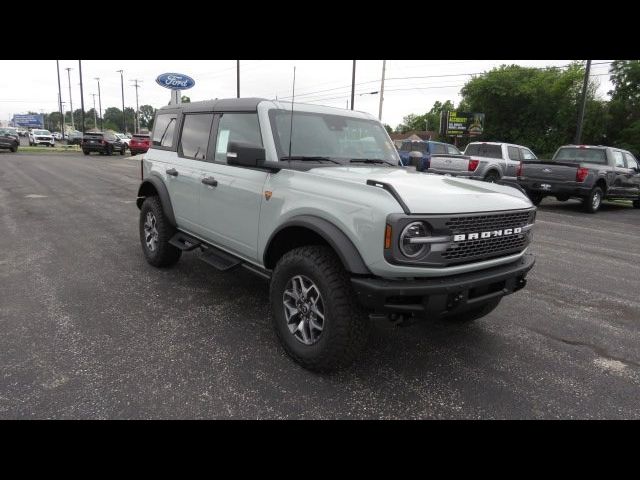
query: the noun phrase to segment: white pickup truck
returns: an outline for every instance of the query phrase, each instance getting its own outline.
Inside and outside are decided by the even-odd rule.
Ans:
[[[526,147],[513,144],[494,142],[473,142],[467,145],[463,157],[457,158],[449,156],[440,158],[434,157],[431,162],[428,172],[455,176],[480,179],[491,182],[502,180],[508,182],[517,183],[517,170],[521,162],[538,160],[532,151]]]

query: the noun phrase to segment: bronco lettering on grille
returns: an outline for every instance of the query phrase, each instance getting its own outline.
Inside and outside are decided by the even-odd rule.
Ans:
[[[473,233],[461,234],[457,234],[453,237],[454,242],[458,242],[462,241],[484,239],[497,237],[513,235],[522,233],[522,227],[515,227],[517,228],[512,228]]]

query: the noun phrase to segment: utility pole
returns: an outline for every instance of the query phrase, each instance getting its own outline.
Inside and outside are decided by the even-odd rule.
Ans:
[[[93,98],[93,102],[94,118],[94,128],[97,129],[97,122],[96,113],[95,100],[96,94],[94,93],[95,94],[91,94]]]
[[[582,97],[579,109],[577,130],[574,144],[580,144],[581,142],[582,130],[586,104],[587,91],[590,72],[591,60],[587,60],[584,80],[583,84]]]
[[[385,71],[386,67],[386,60],[383,60],[382,76],[380,93],[379,108],[379,119],[381,122],[382,114],[383,103],[384,93]]]
[[[351,100],[351,110],[355,109],[354,108],[354,102],[355,82],[356,62],[356,60],[353,60],[352,77],[352,81]]]
[[[62,122],[63,130],[62,129],[63,141],[65,138],[65,132],[66,128],[65,123],[65,119],[64,104],[67,102],[62,102],[61,100],[60,105],[61,103]]]
[[[71,91],[70,75],[70,71],[73,69],[69,67],[65,69],[68,71],[69,89],[69,100],[71,113],[71,117],[72,129],[76,130],[75,129],[75,126],[73,112],[72,96]]]
[[[101,100],[100,81],[99,77],[95,77],[95,80],[97,80],[98,88],[98,89],[99,109],[101,122],[100,123],[101,128],[100,129],[102,132],[103,128],[103,122],[102,115]],[[95,106],[94,104],[94,108],[95,110]]]
[[[139,133],[139,112],[138,93],[138,89],[139,87],[138,82],[143,82],[137,79],[132,80],[135,82],[134,86],[136,90],[136,113],[135,117],[136,127],[135,133]]]
[[[240,64],[238,59],[237,62],[237,98],[240,98]]]
[[[60,128],[62,129],[61,132],[64,137],[64,117],[62,107],[61,86],[60,78],[59,61],[60,60],[56,60],[57,70],[57,77],[59,90],[58,101],[59,110],[61,115],[61,121]]]
[[[81,64],[81,60],[78,60],[79,66],[80,89],[81,97],[81,113],[82,129],[83,135],[85,132],[85,111],[84,107],[83,90],[82,75]]]
[[[120,70],[116,72],[119,72],[121,76],[121,81],[122,101],[122,106],[123,126],[123,133],[127,134],[126,127],[125,107],[124,98],[124,93],[123,74],[123,70]]]

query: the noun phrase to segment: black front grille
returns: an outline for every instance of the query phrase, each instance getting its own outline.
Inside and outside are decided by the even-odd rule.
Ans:
[[[451,260],[460,260],[478,256],[491,258],[510,251],[521,250],[526,244],[527,239],[525,234],[518,234],[505,237],[498,237],[487,239],[472,240],[457,242],[442,253],[442,257]]]
[[[502,235],[456,242],[451,244],[441,256],[452,263],[459,263],[481,259],[488,259],[519,252],[525,248],[528,242],[528,233]],[[496,230],[502,231],[533,224],[535,217],[535,211],[519,211],[521,212],[454,217],[447,221],[445,225],[449,228],[453,235],[474,233],[489,232]]]
[[[520,227],[533,223],[535,218],[535,211],[524,211],[520,212],[487,215],[454,217],[446,222],[446,226],[450,229],[453,234],[471,233],[490,230]]]

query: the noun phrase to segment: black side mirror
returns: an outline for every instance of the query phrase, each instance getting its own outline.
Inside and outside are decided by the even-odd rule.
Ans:
[[[236,142],[232,142],[228,144],[227,155],[227,163],[230,165],[253,167],[257,167],[263,165],[265,161],[265,148],[254,145]]]

